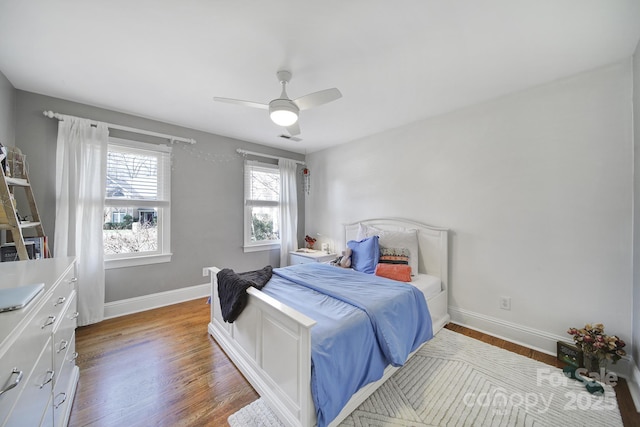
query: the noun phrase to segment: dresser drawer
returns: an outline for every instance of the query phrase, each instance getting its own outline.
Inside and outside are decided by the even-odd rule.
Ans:
[[[72,371],[75,366],[75,361],[77,357],[77,354],[75,350],[75,337],[73,337],[60,361],[61,363],[56,374],[56,380],[54,386],[54,395],[65,391],[68,387],[68,381],[71,376]]]
[[[54,330],[62,320],[64,316],[62,311],[66,309],[74,294],[76,293],[75,286],[74,270],[72,269],[61,279],[55,287],[51,297],[49,303],[52,308],[53,312],[56,317],[56,324]]]
[[[5,391],[0,396],[0,425],[4,425],[4,422],[8,416],[12,407],[15,403],[18,397],[24,388],[26,381],[26,377],[30,373],[23,370],[27,365],[20,365],[19,367],[7,369],[0,373],[0,386]],[[13,385],[13,388],[7,388]]]
[[[67,421],[71,405],[76,384],[71,382],[74,377],[77,383],[78,373],[78,369],[75,364],[76,355],[75,350],[75,330],[77,323],[77,295],[76,291],[72,289],[59,322],[54,330],[53,352],[54,364],[57,374],[54,382],[53,399],[53,404],[54,426],[64,426]]]
[[[30,374],[37,359],[45,345],[49,346],[50,334],[46,332],[37,330],[33,330],[29,324],[25,330],[29,330],[29,336],[22,339],[12,345],[0,361],[0,386],[3,389],[13,386],[0,395],[0,426],[2,424],[14,404],[25,387],[26,381]]]
[[[50,400],[47,404],[47,406],[45,414],[44,414],[41,422],[40,427],[50,427],[54,426],[54,417],[53,410],[52,401],[50,398]]]
[[[294,254],[290,254],[290,265],[295,265],[316,262],[316,260],[311,258],[309,258]]]
[[[75,291],[77,292],[76,286],[77,280],[75,277],[75,269],[70,269],[60,280],[53,293],[53,299],[55,307],[62,307],[69,298],[72,292]]]
[[[39,426],[47,409],[47,405],[50,400],[55,372],[51,369],[52,351],[49,339],[41,352],[33,370],[29,375],[25,375],[24,386],[15,405],[8,416],[5,426],[9,427],[14,426],[18,427],[27,426]]]
[[[56,326],[60,321],[62,313],[65,307],[66,302],[70,296],[68,295],[60,296],[59,291],[57,293],[58,287],[56,287],[53,293],[49,296],[42,309],[34,318],[40,323],[40,326],[50,334],[51,334]]]
[[[63,312],[59,323],[54,331],[53,346],[54,368],[58,374],[62,372],[64,362],[70,348],[74,348],[72,352],[75,352],[75,348],[74,339],[78,313],[76,312],[77,300],[75,291],[72,291],[70,298]]]
[[[4,420],[6,416],[25,386],[27,377],[31,374],[35,362],[45,346],[49,347],[49,359],[51,357],[50,341],[52,330],[56,318],[56,309],[52,305],[53,298],[51,297],[37,311],[35,315],[22,331],[18,339],[11,344],[0,360],[0,388],[17,381],[21,377],[17,385],[13,388],[0,395],[0,426]],[[51,367],[51,358],[48,363]]]
[[[68,420],[69,415],[73,399],[74,392],[78,379],[79,371],[75,363],[77,355],[75,348],[75,336],[73,336],[67,348],[60,365],[54,386],[53,398],[54,422],[54,426],[64,426]]]
[[[289,265],[293,265],[311,263],[316,262],[321,263],[328,262],[333,260],[338,256],[335,254],[318,251],[308,252],[289,252]]]

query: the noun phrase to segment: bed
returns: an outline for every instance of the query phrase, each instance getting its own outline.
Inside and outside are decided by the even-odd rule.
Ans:
[[[211,318],[208,330],[238,368],[285,425],[294,426],[316,426],[316,412],[311,391],[311,330],[316,324],[315,320],[259,290],[254,288],[248,288],[249,300],[241,315],[232,323],[224,323],[220,310],[217,281],[218,267],[210,267],[212,291]],[[363,234],[384,232],[389,235],[416,232],[418,256],[414,258],[419,274],[413,276],[411,284],[422,292],[427,303],[434,335],[451,319],[447,311],[448,277],[448,233],[446,229],[401,219],[372,219],[345,225],[345,242],[362,238]],[[390,365],[385,369],[381,378],[364,386],[355,392],[329,425],[336,425],[355,409],[399,368]]]

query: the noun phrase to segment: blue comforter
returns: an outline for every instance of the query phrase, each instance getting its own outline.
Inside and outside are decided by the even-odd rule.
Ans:
[[[273,277],[262,291],[315,320],[317,324],[311,329],[312,357],[311,388],[319,427],[324,427],[335,418],[354,393],[363,386],[381,378],[386,365],[402,366],[410,353],[433,336],[431,318],[422,293],[411,285],[355,271],[318,263],[308,263],[273,270]]]

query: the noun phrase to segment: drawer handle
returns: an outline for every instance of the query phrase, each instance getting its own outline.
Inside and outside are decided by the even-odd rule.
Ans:
[[[14,382],[11,382],[7,381],[7,385],[1,390],[0,391],[0,395],[14,388],[19,384],[22,379],[23,375],[23,371],[16,369],[18,368],[13,368],[12,373],[11,371],[10,378],[14,375],[18,375],[17,376]]]
[[[57,301],[54,305],[55,306],[60,305],[58,304],[62,304],[66,301],[66,297],[62,296],[60,297],[59,297]]]
[[[59,345],[59,349],[58,347],[57,353],[59,353],[64,350],[68,347],[69,342],[65,340],[61,340],[60,344]]]
[[[74,312],[70,318],[70,319],[74,319],[78,318],[80,313],[76,311],[77,312]]]
[[[48,318],[47,322],[44,322],[46,323],[42,325],[41,329],[43,329],[48,326],[52,325],[55,321],[56,320],[56,316],[52,315],[51,314]]]
[[[70,279],[69,282],[70,284],[75,283],[78,281],[77,277],[74,277]]]
[[[47,370],[48,379],[47,379],[40,385],[40,389],[41,389],[46,385],[52,381],[55,375],[55,371],[51,370]]]
[[[57,404],[55,404],[55,398],[54,401],[54,409],[58,409],[66,400],[67,396],[65,392],[62,392],[57,395],[56,396],[57,399],[60,395],[61,396],[64,398]]]
[[[73,363],[78,358],[79,354],[78,352],[74,352],[70,360],[69,359],[69,363]]]

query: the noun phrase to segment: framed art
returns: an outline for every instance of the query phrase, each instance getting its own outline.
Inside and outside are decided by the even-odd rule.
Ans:
[[[557,341],[557,359],[562,362],[577,368],[583,367],[583,351],[576,346],[575,345],[560,341]]]

